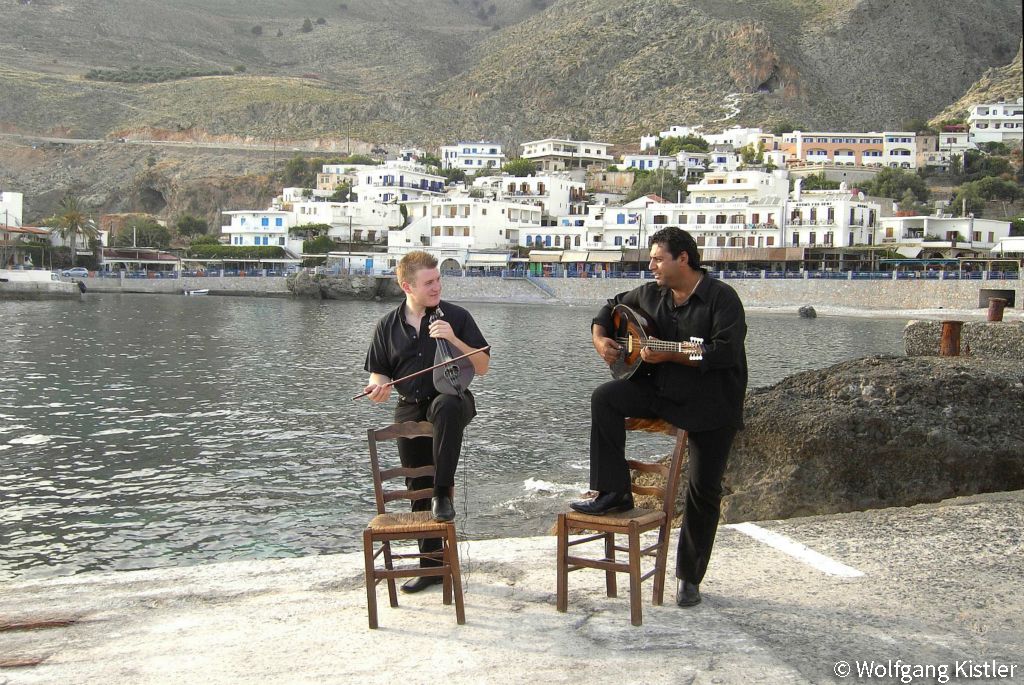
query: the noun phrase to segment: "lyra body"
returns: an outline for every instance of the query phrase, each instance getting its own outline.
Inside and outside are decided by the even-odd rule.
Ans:
[[[659,339],[652,318],[646,312],[623,304],[616,304],[612,312],[613,331],[611,336],[621,347],[620,357],[610,365],[614,379],[627,379],[638,373],[650,372],[652,367],[641,360],[641,352],[644,347],[652,350],[687,354],[690,361],[694,362],[702,360],[704,338],[691,337],[685,342],[668,341]]]

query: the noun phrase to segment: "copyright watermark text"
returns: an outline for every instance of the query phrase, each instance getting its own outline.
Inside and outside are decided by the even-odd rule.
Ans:
[[[895,681],[906,684],[921,680],[933,681],[942,684],[961,680],[1015,678],[1021,670],[1019,664],[1002,662],[995,660],[959,660],[951,663],[935,664],[910,663],[899,660],[859,660],[849,661],[841,660],[834,664],[834,674],[841,678],[849,678],[886,681]]]

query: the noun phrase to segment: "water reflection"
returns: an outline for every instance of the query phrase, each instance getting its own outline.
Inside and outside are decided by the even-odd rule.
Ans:
[[[0,302],[0,315],[6,334],[0,341],[0,537],[5,541],[0,576],[44,577],[95,569],[130,569],[244,558],[276,557],[354,550],[372,505],[364,446],[365,429],[390,422],[391,409],[349,399],[364,384],[363,360],[373,324],[392,304],[245,298],[186,298],[105,294],[71,302]],[[594,307],[470,305],[494,350],[490,374],[474,382],[480,413],[470,428],[459,478],[460,528],[467,537],[534,534],[547,530],[554,512],[586,484],[589,391],[609,376],[590,347],[588,330]],[[863,355],[901,352],[902,321],[751,315],[748,351],[752,385],[768,385],[788,374]],[[633,442],[645,455],[663,452],[656,437]]]

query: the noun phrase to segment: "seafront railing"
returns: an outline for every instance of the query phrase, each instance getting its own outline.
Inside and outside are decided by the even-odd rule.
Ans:
[[[860,281],[867,280],[965,280],[978,281],[1001,280],[1021,280],[1020,272],[1014,271],[890,271],[874,272],[852,271],[815,271],[711,270],[710,274],[721,279],[790,280],[811,279]],[[597,278],[602,279],[650,279],[653,275],[648,271],[589,272],[567,269],[536,273],[523,269],[484,270],[472,269],[463,271],[447,270],[442,273],[446,276],[481,278],[526,278],[538,284],[547,279]],[[204,270],[161,271],[90,272],[90,276],[108,279],[164,279],[216,277],[263,278],[283,277],[297,272],[271,269],[210,269]],[[353,269],[345,270],[303,269],[302,271],[330,276],[351,275],[382,277],[394,277],[393,269]]]

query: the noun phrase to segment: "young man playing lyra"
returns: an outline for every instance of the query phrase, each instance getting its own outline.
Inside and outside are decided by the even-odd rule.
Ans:
[[[433,438],[398,439],[400,462],[406,467],[435,465],[435,477],[409,479],[408,486],[412,489],[433,488],[433,498],[413,501],[412,511],[430,511],[436,521],[453,521],[455,512],[451,494],[463,439],[464,429],[476,414],[474,397],[468,389],[460,386],[459,374],[442,374],[440,378],[424,373],[391,385],[392,380],[400,379],[434,365],[439,347],[452,358],[486,347],[487,343],[472,317],[465,309],[441,300],[441,278],[435,257],[423,251],[413,251],[403,257],[396,270],[397,281],[406,295],[404,302],[378,321],[364,367],[370,374],[365,391],[371,401],[378,403],[388,401],[393,386],[399,395],[394,415],[395,422],[427,420],[433,424]],[[474,374],[486,374],[489,367],[489,352],[482,352],[465,358],[461,363],[471,364]],[[442,581],[442,577],[417,577],[401,586],[404,592],[417,592]],[[433,552],[441,549],[441,540],[421,540],[420,552]],[[438,565],[439,561],[421,559],[421,565]]]
[[[613,320],[629,313],[617,304],[645,314],[660,340],[687,343],[685,351],[666,351],[643,346],[640,357],[646,365],[639,364],[631,376],[603,384],[592,393],[591,456],[590,487],[599,492],[595,499],[571,503],[573,510],[599,515],[633,508],[628,467],[625,460],[625,417],[660,418],[689,431],[688,476],[686,503],[677,554],[677,605],[689,607],[700,602],[699,585],[707,569],[720,515],[721,483],[734,434],[742,427],[747,371],[744,343],[746,332],[744,309],[734,290],[702,270],[696,243],[687,232],[671,226],[652,235],[649,267],[656,280],[614,297],[592,322],[592,341],[599,355],[610,365],[621,363],[625,352],[616,340]]]

